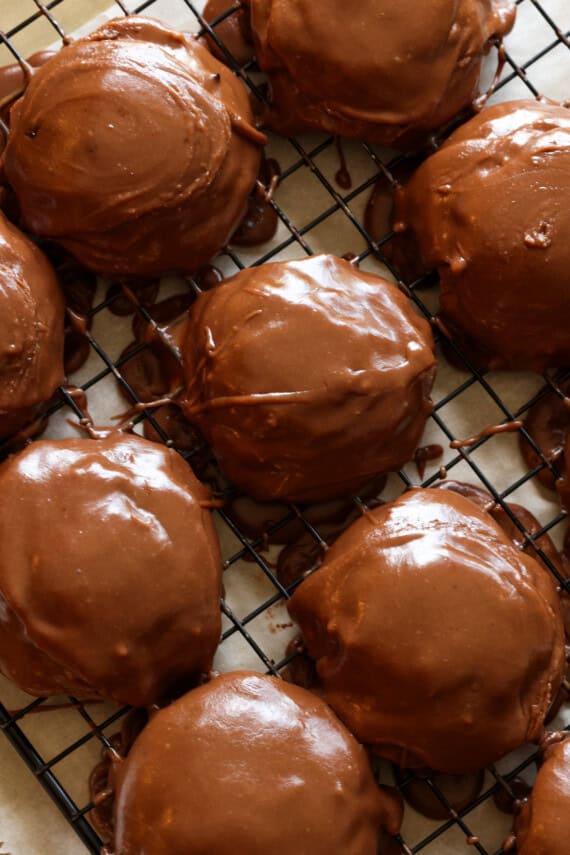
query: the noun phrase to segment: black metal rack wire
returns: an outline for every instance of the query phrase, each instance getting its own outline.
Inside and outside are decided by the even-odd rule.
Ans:
[[[311,172],[328,202],[309,222],[299,226],[289,211],[278,203],[279,193],[270,201],[286,235],[251,263],[262,264],[293,248],[299,255],[312,254],[311,233],[338,213],[349,220],[365,249],[356,255],[357,264],[375,256],[389,269],[419,309],[427,318],[433,317],[424,297],[424,278],[404,285],[384,250],[394,234],[388,232],[376,241],[368,234],[362,220],[353,210],[355,201],[369,192],[377,180],[393,182],[392,173],[406,156],[385,157],[365,142],[358,146],[373,165],[369,175],[355,187],[341,193],[320,166],[319,156],[335,144],[333,138],[321,136],[316,144],[308,145],[298,139],[290,139],[291,162],[281,174],[279,187]],[[89,852],[98,853],[102,844],[90,820],[93,803],[77,804],[60,779],[59,766],[87,743],[97,741],[106,749],[112,748],[108,736],[116,730],[128,710],[118,709],[101,722],[82,702],[69,698],[74,708],[68,714],[80,716],[87,731],[51,757],[45,757],[25,733],[24,721],[47,699],[36,699],[23,708],[11,712],[0,702],[0,728],[82,840]],[[263,553],[264,539],[250,540],[222,508],[216,512],[240,545],[223,561],[226,571],[245,558],[255,563],[270,583],[272,593],[246,614],[238,615],[227,600],[220,604],[228,622],[221,643],[239,635],[259,659],[259,668],[278,676],[295,654],[286,655],[276,662],[256,639],[252,625],[259,616],[290,595],[292,588],[283,586]],[[489,802],[498,789],[510,790],[510,782],[534,762],[534,751],[502,773],[491,767],[481,793],[457,813],[433,778],[423,779],[449,816],[445,821],[429,824],[429,831],[416,840],[399,839],[403,852],[437,851],[438,840],[455,826],[480,855],[502,855],[502,848],[485,848],[477,821],[477,808]],[[531,544],[562,587],[570,593],[570,579],[565,579],[536,542],[566,519],[563,512],[555,513],[535,534],[527,531],[506,502],[542,470],[553,466],[523,427],[520,431],[537,455],[538,465],[499,489],[492,476],[478,460],[477,451],[492,440],[485,436],[469,448],[460,448],[444,460],[448,475],[462,464],[469,469],[473,481],[482,485],[503,508],[520,533],[525,546]],[[476,369],[454,343],[448,343],[464,366],[465,377],[436,400],[432,420],[449,443],[457,438],[446,417],[445,408],[477,386],[491,400],[506,423],[522,418],[529,408],[552,388],[552,378],[545,378],[545,385],[529,399],[512,408],[496,390],[490,378]],[[538,63],[560,47],[570,49],[570,33],[550,13],[549,0],[517,0],[519,7],[531,8],[543,19],[545,43],[532,46],[532,54],[521,64],[506,51],[506,65],[497,89],[518,78],[530,98],[542,94],[531,78]],[[89,344],[101,361],[101,368],[82,384],[85,393],[112,375],[135,405],[141,402],[121,372],[122,366],[141,351],[143,344],[114,361],[92,333],[88,333]],[[35,0],[35,9],[0,37],[8,51],[18,60],[16,37],[44,16],[53,28],[54,40],[66,35],[57,18],[64,5],[75,0],[53,0],[44,4]],[[252,62],[240,68],[218,37],[216,26],[235,12],[235,4],[208,26],[195,4],[186,0],[177,1],[195,19],[200,30],[214,39],[232,67],[256,96],[263,97],[263,93],[257,86]],[[116,14],[145,13],[167,20],[160,0],[148,0],[137,5],[131,0],[114,0]],[[286,516],[273,524],[270,533],[297,517],[317,544],[324,545],[323,538],[299,508],[291,505]],[[61,400],[52,410],[69,407],[79,419],[84,415],[66,388],[60,390]],[[136,415],[135,425],[148,418],[163,442],[171,442],[149,408]],[[93,318],[105,311],[117,295],[108,296],[89,312]],[[237,271],[246,264],[231,247],[225,251]],[[401,490],[411,485],[409,472],[399,472]],[[398,784],[403,791],[413,781],[413,774],[407,774]],[[429,487],[440,477],[436,470],[422,484]],[[136,308],[147,322],[153,321],[143,305]]]

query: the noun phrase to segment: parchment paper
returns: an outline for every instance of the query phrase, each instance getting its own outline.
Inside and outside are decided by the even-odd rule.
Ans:
[[[82,855],[84,847],[4,739],[0,742],[0,855]],[[302,166],[277,189],[276,200],[298,229],[322,212],[335,207],[335,201],[308,168]],[[506,417],[485,389],[474,383],[438,412],[455,436],[463,439]],[[89,733],[89,728],[74,709],[25,717],[21,727],[47,761],[72,742]],[[484,474],[498,490],[503,490],[526,472],[515,435],[505,434],[493,437],[472,455]],[[554,32],[530,0],[522,0],[515,29],[505,44],[512,58],[521,65],[556,39]],[[255,564],[241,562],[225,572],[227,602],[238,616],[244,616],[275,592],[270,583]],[[366,248],[363,237],[342,211],[338,210],[304,236],[313,252],[357,253]],[[544,95],[561,100],[570,99],[570,50],[562,44],[527,69],[529,78]],[[250,632],[268,655],[279,661],[294,630],[283,607],[276,605],[247,625]],[[101,750],[94,738],[55,767],[56,774],[80,806],[88,802],[87,777]],[[544,384],[539,376],[520,373],[490,373],[485,380],[514,413]],[[464,818],[489,852],[498,850],[512,822],[487,802]],[[118,318],[106,311],[97,315],[91,333],[110,356],[116,358],[131,339],[129,319]],[[86,32],[106,17],[117,15],[118,6],[85,25],[85,21],[104,6],[104,1],[66,0],[52,11],[69,31]],[[98,424],[108,424],[111,416],[126,409],[112,378],[107,378],[88,392],[89,407]],[[222,670],[238,667],[265,670],[262,661],[236,633],[220,646],[215,665]],[[556,499],[533,480],[508,497],[529,507],[544,525],[560,512]],[[196,30],[196,18],[183,0],[159,0],[148,12],[178,27]],[[357,142],[345,142],[344,146],[354,187],[376,174],[376,166]],[[454,825],[423,850],[431,855],[454,855],[473,851],[460,828]],[[402,832],[410,848],[441,824],[424,819],[407,806]],[[13,40],[26,53],[48,46],[54,32],[45,21],[28,28]],[[6,29],[35,11],[32,1],[0,0],[0,28]],[[469,376],[452,368],[442,357],[433,397],[436,403]],[[435,422],[430,419],[422,444],[439,443],[445,447],[444,458],[427,466],[426,476],[458,457]],[[269,146],[269,155],[277,158],[283,170],[299,160],[299,155],[288,142],[273,137]],[[566,0],[542,0],[542,6],[565,32],[570,28],[570,3]],[[0,678],[0,700],[10,709],[19,709],[32,700]],[[316,165],[333,185],[339,162],[332,145],[315,157]],[[77,435],[66,421],[73,413],[64,409],[53,418],[45,437]],[[253,261],[290,236],[282,223],[270,245],[238,252],[244,262]],[[492,98],[496,100],[530,96],[524,84],[517,77]],[[70,381],[80,385],[104,366],[94,352],[87,363]],[[219,528],[224,557],[229,557],[241,546],[222,523]],[[451,478],[478,483],[467,462],[450,468]],[[350,200],[350,209],[361,220],[369,193],[367,189]],[[502,772],[510,771],[531,749],[524,748],[497,765]],[[114,710],[111,705],[99,704],[88,708],[95,722],[102,722]],[[382,497],[389,498],[402,492],[402,481],[393,475]],[[281,252],[277,258],[301,257],[303,249],[295,242]],[[300,138],[306,150],[310,150],[324,138],[314,134]],[[437,289],[421,294],[431,309],[437,306]],[[362,268],[387,273],[373,258],[365,260]],[[566,710],[552,726],[569,724],[570,710]],[[420,480],[414,465],[407,466],[407,474],[415,484]],[[219,263],[226,273],[236,272],[228,258]],[[556,540],[562,539],[562,524],[551,531]],[[176,290],[176,281],[165,285],[166,290]],[[4,48],[0,61],[8,61]],[[507,65],[504,76],[513,70]]]

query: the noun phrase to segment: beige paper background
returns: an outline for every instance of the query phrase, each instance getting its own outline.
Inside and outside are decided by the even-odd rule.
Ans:
[[[79,855],[86,851],[6,741],[0,742],[0,855]],[[276,200],[298,228],[308,223],[319,213],[334,205],[332,197],[304,166],[277,189]],[[26,717],[21,726],[45,758],[50,758],[90,730],[74,710]],[[485,390],[473,385],[439,412],[456,436],[465,437],[505,417]],[[474,453],[473,458],[497,489],[504,489],[525,471],[515,436],[496,436]],[[530,0],[522,0],[515,32],[507,39],[507,47],[516,63],[523,64],[555,36]],[[225,578],[228,600],[237,615],[244,615],[274,592],[255,564],[232,565]],[[358,252],[365,248],[364,239],[341,211],[337,211],[305,236],[313,251]],[[527,70],[530,78],[544,95],[563,100],[570,99],[570,50],[561,45]],[[79,805],[87,802],[86,778],[99,753],[99,744],[93,739],[54,769]],[[279,660],[293,631],[292,627],[277,631],[277,624],[288,622],[282,607],[275,606],[247,627],[269,655]],[[533,375],[496,373],[487,376],[488,384],[514,412],[541,387],[541,379]],[[87,21],[112,15],[101,11],[110,5],[106,0],[65,0],[52,11],[67,32],[93,28]],[[499,847],[511,821],[486,804],[465,818],[471,828],[491,852]],[[117,357],[130,339],[127,322],[104,311],[95,321],[93,335],[111,357]],[[125,409],[110,377],[89,391],[89,406],[99,423],[107,423],[112,415]],[[221,645],[216,663],[219,668],[246,667],[264,670],[259,658],[237,635]],[[544,524],[559,511],[556,501],[532,481],[510,497],[529,506]],[[182,0],[160,0],[149,9],[152,14],[182,28],[195,29],[195,17]],[[53,29],[41,19],[13,38],[24,56],[53,42]],[[430,855],[454,855],[473,852],[460,829],[455,826],[423,850]],[[377,171],[373,163],[357,143],[346,142],[345,147],[355,188]],[[0,28],[6,31],[35,12],[33,0],[0,0]],[[411,847],[438,825],[407,809],[402,834]],[[467,377],[441,362],[434,395],[436,402]],[[542,5],[564,30],[570,29],[570,3],[566,0],[542,0]],[[299,158],[288,142],[272,138],[269,149],[284,169]],[[31,700],[0,679],[0,700],[10,709],[18,709]],[[314,158],[319,168],[332,183],[339,162],[331,146]],[[440,442],[446,449],[443,459],[426,471],[456,458],[435,422],[429,421],[424,442]],[[63,411],[53,419],[47,435],[55,437],[74,433],[65,420],[72,414]],[[516,79],[495,96],[496,100],[529,96],[523,84]],[[80,384],[103,367],[95,354],[73,380]],[[224,556],[230,556],[239,546],[233,537],[220,527]],[[452,469],[449,477],[477,482],[465,462]],[[363,192],[350,201],[351,210],[361,218],[369,192]],[[113,709],[102,705],[89,708],[94,719],[100,723]],[[241,259],[253,261],[271,246],[240,252]],[[302,256],[301,248],[294,243],[280,254],[281,258]],[[508,772],[525,753],[526,749],[498,765]],[[317,135],[307,135],[302,141],[308,151],[321,140]],[[385,495],[401,492],[401,482],[394,476]],[[421,295],[431,307],[438,303],[435,291]],[[274,243],[287,239],[288,232],[282,223]],[[362,267],[382,272],[376,261],[368,259]],[[417,471],[409,465],[408,476],[418,483]],[[568,711],[560,718],[560,725],[570,722]],[[5,48],[0,50],[0,62],[7,61]],[[559,524],[553,535],[560,539],[562,528]],[[229,262],[224,265],[229,273],[235,270]],[[175,290],[175,281],[164,286]]]

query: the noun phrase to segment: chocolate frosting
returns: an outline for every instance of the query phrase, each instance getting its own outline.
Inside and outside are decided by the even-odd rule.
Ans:
[[[64,378],[63,359],[64,331],[64,303],[60,287],[53,269],[41,251],[0,213],[0,438],[15,432],[36,416],[40,404],[48,400]]]
[[[20,63],[15,62],[0,68],[0,116],[3,121],[9,121],[9,108],[13,101],[21,95],[27,84],[26,75]],[[55,55],[57,51],[49,50],[39,51],[26,59],[27,64],[33,68],[39,68]]]
[[[323,701],[304,690],[267,676],[246,672],[223,674],[156,714],[136,741],[126,761],[118,768],[115,816],[115,855],[192,855],[200,853],[274,855],[376,855],[379,827],[386,821],[389,804],[374,781],[366,754]]]
[[[493,41],[508,32],[514,23],[515,6],[512,0],[436,0],[388,2],[384,0],[365,0],[340,4],[336,0],[246,0],[251,9],[251,21],[258,63],[268,73],[272,89],[272,102],[266,119],[269,127],[289,136],[311,128],[385,144],[405,144],[405,137],[440,127],[471,103],[478,94],[482,58]]]
[[[69,693],[85,697],[102,697],[136,705],[149,705],[188,687],[210,666],[220,635],[221,560],[210,513],[203,506],[209,495],[177,453],[138,437],[117,435],[101,441],[74,439],[35,442],[23,452],[8,459],[0,468],[0,670],[23,689],[34,695]]]
[[[514,101],[487,108],[456,131],[437,153],[428,158],[396,198],[395,229],[413,231],[426,264],[437,267],[441,280],[441,319],[472,356],[488,368],[509,368],[541,371],[550,366],[570,364],[570,338],[567,331],[570,323],[570,254],[567,237],[570,229],[570,110],[557,104],[532,101]]]
[[[246,493],[261,501],[279,498],[301,501],[319,501],[355,492],[375,474],[400,468],[413,454],[432,406],[429,396],[436,368],[430,325],[416,315],[406,297],[393,285],[333,256],[317,256],[298,261],[273,263],[245,270],[197,299],[191,310],[188,332],[183,349],[186,395],[183,405],[187,418],[197,425],[212,447],[227,477]]]
[[[519,552],[495,522],[469,499],[451,491],[416,489],[394,501],[368,512],[345,532],[328,551],[321,568],[301,584],[288,604],[292,618],[299,623],[310,655],[316,660],[325,698],[360,741],[372,745],[377,752],[403,766],[426,766],[453,774],[467,773],[492,763],[516,747],[541,735],[544,718],[561,682],[564,659],[564,632],[558,599],[550,575],[535,559]]]
[[[570,382],[567,380],[560,384],[559,390],[561,394],[551,388],[529,408],[525,415],[524,428],[536,444],[552,468],[544,467],[537,474],[538,480],[549,489],[554,489],[556,481],[565,468],[564,450],[570,427],[570,409],[567,396],[570,391]],[[521,432],[519,439],[520,448],[526,465],[530,470],[542,464],[541,458]]]
[[[547,749],[546,759],[537,776],[530,799],[523,807],[517,819],[516,827],[517,851],[518,855],[567,855],[570,836],[570,738]]]
[[[4,155],[4,170],[19,199],[24,223],[37,234],[57,239],[89,268],[110,275],[153,275],[170,271],[193,272],[222,247],[239,223],[258,172],[263,135],[257,132],[246,92],[238,80],[196,40],[149,19],[137,16],[114,20],[62,50],[35,73],[23,97],[14,106],[11,113],[12,132]]]

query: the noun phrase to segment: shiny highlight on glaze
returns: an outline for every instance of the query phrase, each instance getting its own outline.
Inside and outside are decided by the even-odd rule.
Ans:
[[[378,473],[395,470],[412,457],[432,407],[429,396],[435,372],[434,344],[428,323],[416,315],[409,301],[395,286],[336,257],[323,255],[298,261],[280,262],[242,271],[212,291],[201,295],[192,308],[183,353],[186,393],[182,409],[205,436],[229,479],[246,493],[261,501],[278,498],[302,501],[319,501],[352,493]]]
[[[291,616],[299,623],[310,656],[315,659],[325,698],[360,741],[371,745],[377,753],[404,766],[425,766],[457,775],[487,766],[518,746],[541,735],[545,716],[560,684],[564,662],[564,632],[558,599],[549,573],[534,559],[520,552],[495,522],[469,499],[447,490],[417,490],[405,494],[399,499],[368,512],[341,535],[327,553],[321,567],[298,587],[288,605]]]

